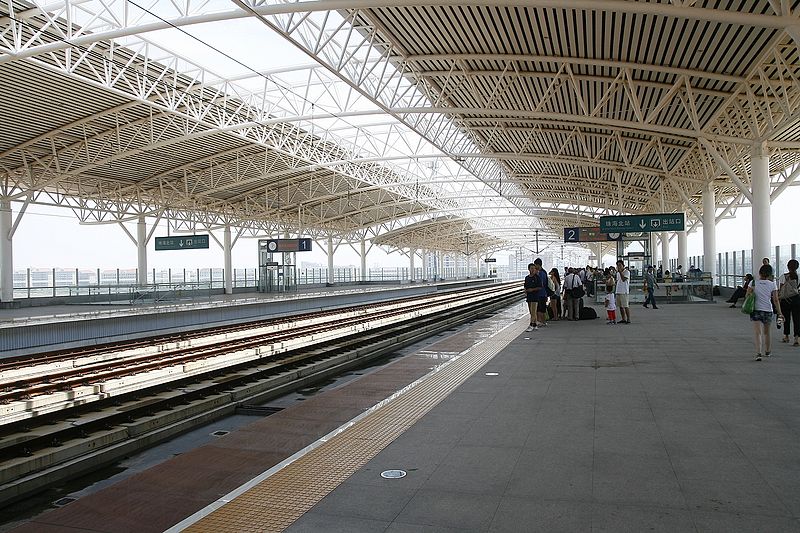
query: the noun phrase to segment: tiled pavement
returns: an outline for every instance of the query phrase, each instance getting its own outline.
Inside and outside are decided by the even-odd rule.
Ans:
[[[555,323],[534,333],[523,333],[446,399],[292,525],[289,532],[606,531],[765,531],[800,531],[800,349],[783,343],[773,327],[773,356],[761,362],[753,361],[752,329],[748,317],[720,302],[712,304],[662,306],[659,310],[633,308],[633,324],[607,326],[604,320]],[[379,473],[389,469],[405,469],[407,477],[385,480]]]

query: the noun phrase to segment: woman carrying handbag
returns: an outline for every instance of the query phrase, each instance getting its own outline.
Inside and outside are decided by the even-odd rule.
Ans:
[[[748,289],[747,295],[742,311],[746,312],[751,305],[750,319],[753,324],[754,332],[754,341],[756,352],[755,361],[762,361],[762,342],[765,356],[770,357],[771,353],[771,341],[770,326],[773,315],[773,303],[775,308],[779,308],[778,293],[775,281],[769,279],[773,273],[772,266],[764,264],[759,268],[759,278]],[[784,316],[779,311],[778,316],[780,321]]]

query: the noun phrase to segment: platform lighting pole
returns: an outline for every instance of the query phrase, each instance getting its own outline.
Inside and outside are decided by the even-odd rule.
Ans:
[[[366,258],[367,254],[366,247],[366,239],[362,238],[360,242],[360,253],[361,275],[361,281],[364,282],[368,281],[368,274],[366,264]]]
[[[334,282],[334,262],[333,258],[334,254],[333,244],[333,240],[330,235],[327,240],[328,278],[328,283],[332,285]]]
[[[224,238],[223,243],[224,261],[225,283],[225,294],[233,294],[233,277],[231,245],[231,230],[230,225],[226,225],[224,229]]]
[[[137,256],[138,278],[138,285],[147,285],[147,229],[145,216],[141,215],[138,217],[137,230]]]
[[[12,243],[11,233],[12,229],[12,212],[11,205],[9,200],[0,200],[0,301],[5,302],[9,302],[13,300],[13,266]]]
[[[770,257],[771,246],[770,197],[769,156],[764,146],[760,144],[754,144],[751,150],[751,157],[752,221],[753,270],[756,270],[756,266],[760,267],[762,258]],[[758,274],[753,272],[754,276]]]
[[[702,192],[703,214],[703,240],[704,262],[703,270],[711,273],[712,284],[716,283],[716,243],[715,226],[716,222],[715,218],[716,214],[715,194],[713,182],[708,182],[703,188]]]

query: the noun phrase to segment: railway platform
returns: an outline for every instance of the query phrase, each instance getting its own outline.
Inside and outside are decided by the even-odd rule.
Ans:
[[[0,356],[22,355],[49,350],[64,349],[115,341],[129,340],[161,333],[167,334],[193,328],[230,325],[241,322],[291,314],[316,311],[428,294],[470,286],[484,285],[498,281],[492,277],[461,280],[413,283],[415,284],[336,286],[285,292],[259,293],[245,293],[230,295],[214,295],[201,299],[143,303],[132,305],[122,303],[111,305],[79,304],[64,304],[6,309],[0,309]]]
[[[607,325],[605,321],[557,322],[530,334],[524,331],[528,321],[523,305],[515,306],[426,348],[250,425],[17,527],[14,532],[140,531],[327,531],[800,531],[800,404],[800,350],[774,337],[772,357],[754,362],[749,319],[723,303],[634,311],[632,325]]]

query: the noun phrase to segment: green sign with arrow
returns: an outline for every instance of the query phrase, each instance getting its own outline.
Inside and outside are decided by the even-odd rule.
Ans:
[[[205,234],[206,235],[193,235],[169,237],[155,237],[155,251],[170,250],[199,249],[209,249],[209,235]]]
[[[629,215],[627,216],[606,216],[600,217],[600,232],[605,233],[620,233],[679,231],[685,230],[685,213],[666,213],[664,214]]]

